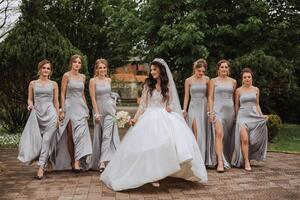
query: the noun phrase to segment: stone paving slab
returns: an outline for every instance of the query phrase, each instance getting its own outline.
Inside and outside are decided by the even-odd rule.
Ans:
[[[82,200],[86,199],[91,200],[97,199],[108,200],[127,200],[131,199],[138,200],[163,200],[180,199],[193,200],[238,199],[261,199],[265,200],[284,199],[300,199],[300,154],[289,154],[268,152],[268,157],[266,162],[253,162],[253,172],[247,172],[242,169],[233,168],[228,170],[224,173],[220,174],[213,169],[208,169],[208,176],[209,180],[206,184],[195,183],[173,178],[167,178],[161,181],[161,187],[155,188],[148,184],[136,189],[119,192],[115,192],[106,187],[103,183],[99,181],[99,174],[95,171],[91,171],[78,174],[75,174],[70,171],[64,171],[47,173],[46,178],[40,181],[33,178],[37,168],[36,166],[25,166],[16,159],[17,153],[17,149],[12,149],[0,148],[0,164],[5,166],[4,172],[0,172],[0,200],[12,199],[23,200],[27,199],[34,200],[42,199],[53,200]]]

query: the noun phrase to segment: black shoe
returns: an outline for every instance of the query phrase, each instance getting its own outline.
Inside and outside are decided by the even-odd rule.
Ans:
[[[76,173],[80,173],[81,171],[81,169],[75,169],[74,167],[73,172]]]
[[[219,160],[221,161],[218,161],[217,166],[217,170],[215,170],[219,173],[224,173],[225,169],[224,170],[224,165],[223,160]],[[218,168],[218,166],[221,162],[222,164],[222,168],[220,168],[222,169]]]
[[[73,165],[71,161],[70,165],[73,172],[75,170],[74,165],[74,163]]]
[[[101,173],[106,169],[103,167],[101,167],[99,170],[100,174]]]
[[[220,173],[224,173],[225,171],[224,166],[222,169],[218,169],[217,167],[217,172]]]

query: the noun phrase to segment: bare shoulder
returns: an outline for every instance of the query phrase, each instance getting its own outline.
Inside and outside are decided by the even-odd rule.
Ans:
[[[259,93],[259,88],[254,86],[253,85],[253,89],[258,93]]]
[[[240,93],[242,89],[242,87],[239,87],[236,89],[236,93],[239,94],[240,94]]]
[[[70,73],[69,72],[65,72],[62,78],[63,79],[69,79],[70,75]]]
[[[29,86],[31,86],[32,87],[37,80],[32,80],[31,82],[30,80]]]
[[[91,83],[93,83],[95,80],[95,78],[92,78],[88,81]]]
[[[85,83],[86,81],[86,76],[85,75],[80,73],[81,80]]]
[[[69,72],[65,72],[63,76],[63,77],[67,76],[68,78],[70,76],[70,72],[68,71]]]
[[[190,84],[191,80],[192,82],[192,77],[189,77],[185,79],[185,84]]]
[[[211,81],[209,82],[213,83],[219,79],[216,77],[209,80]]]
[[[111,81],[111,78],[107,77],[108,82],[111,83],[112,79]]]
[[[205,75],[204,77],[205,83],[207,83],[211,80],[210,79],[209,77]]]
[[[237,83],[236,79],[234,79],[230,77],[230,79],[234,85],[235,84]]]
[[[80,72],[80,76],[84,79],[86,79],[86,75],[81,73]]]
[[[56,81],[52,81],[51,79],[51,83],[55,86],[59,86],[58,85]]]

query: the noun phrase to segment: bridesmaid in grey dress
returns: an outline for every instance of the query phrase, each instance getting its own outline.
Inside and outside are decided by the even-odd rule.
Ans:
[[[70,60],[71,70],[65,73],[62,79],[61,90],[61,102],[60,119],[61,123],[59,129],[59,135],[56,139],[56,146],[55,169],[59,170],[71,168],[75,170],[75,172],[80,172],[81,167],[80,165],[80,161],[87,162],[89,157],[92,153],[92,147],[88,123],[89,111],[86,102],[84,91],[85,76],[79,73],[82,63],[82,59],[80,55],[73,55]]]
[[[183,110],[183,114],[186,119],[189,126],[192,130],[195,136],[197,142],[199,146],[203,160],[205,159],[206,151],[206,137],[209,131],[209,135],[211,126],[208,121],[207,112],[207,93],[209,78],[205,76],[205,72],[207,68],[207,62],[203,59],[199,59],[194,62],[193,66],[194,74],[190,77],[185,80],[185,90]],[[191,95],[190,104],[189,99]],[[189,108],[188,106],[189,102]],[[188,107],[188,111],[187,108]]]
[[[234,141],[233,132],[235,119],[234,100],[234,94],[236,87],[236,80],[229,77],[230,71],[230,65],[229,61],[225,60],[220,60],[217,64],[218,72],[218,76],[210,80],[209,87],[209,111],[208,113],[210,122],[213,124],[213,132],[208,139],[207,148],[208,165],[213,166],[217,164],[217,172],[224,172],[224,168],[230,168],[230,163],[233,151]],[[212,149],[215,148],[215,151]]]
[[[117,124],[114,118],[116,111],[116,104],[111,95],[111,79],[107,77],[108,66],[108,62],[104,59],[97,59],[95,65],[94,78],[90,79],[89,89],[93,107],[94,119],[94,129],[93,150],[91,168],[103,172],[105,167],[111,159],[119,145],[120,142]]]
[[[253,74],[250,68],[246,68],[241,71],[242,82],[242,86],[237,89],[235,97],[236,99],[236,112],[238,113],[237,118],[235,132],[235,145],[233,157],[232,164],[237,167],[244,165],[245,170],[251,171],[250,160],[256,160],[260,161],[266,159],[267,145],[267,139],[268,133],[266,124],[267,120],[267,116],[262,114],[259,104],[259,89],[253,86],[252,83]]]
[[[53,69],[51,63],[47,60],[42,60],[38,65],[39,75],[39,79],[30,82],[28,92],[28,108],[31,112],[28,120],[22,134],[19,147],[19,152],[18,159],[23,162],[27,164],[31,164],[34,160],[38,160],[38,164],[39,168],[37,172],[36,179],[42,179],[44,174],[44,167],[48,164],[49,160],[49,156],[52,152],[52,145],[53,139],[57,132],[58,122],[58,110],[59,106],[58,97],[58,86],[56,82],[50,80],[49,77],[51,76]]]

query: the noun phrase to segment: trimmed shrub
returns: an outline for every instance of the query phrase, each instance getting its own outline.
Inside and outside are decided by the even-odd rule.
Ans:
[[[268,120],[267,124],[268,130],[268,141],[271,142],[278,134],[280,129],[283,127],[281,119],[278,115],[272,114],[270,115],[268,115]]]

